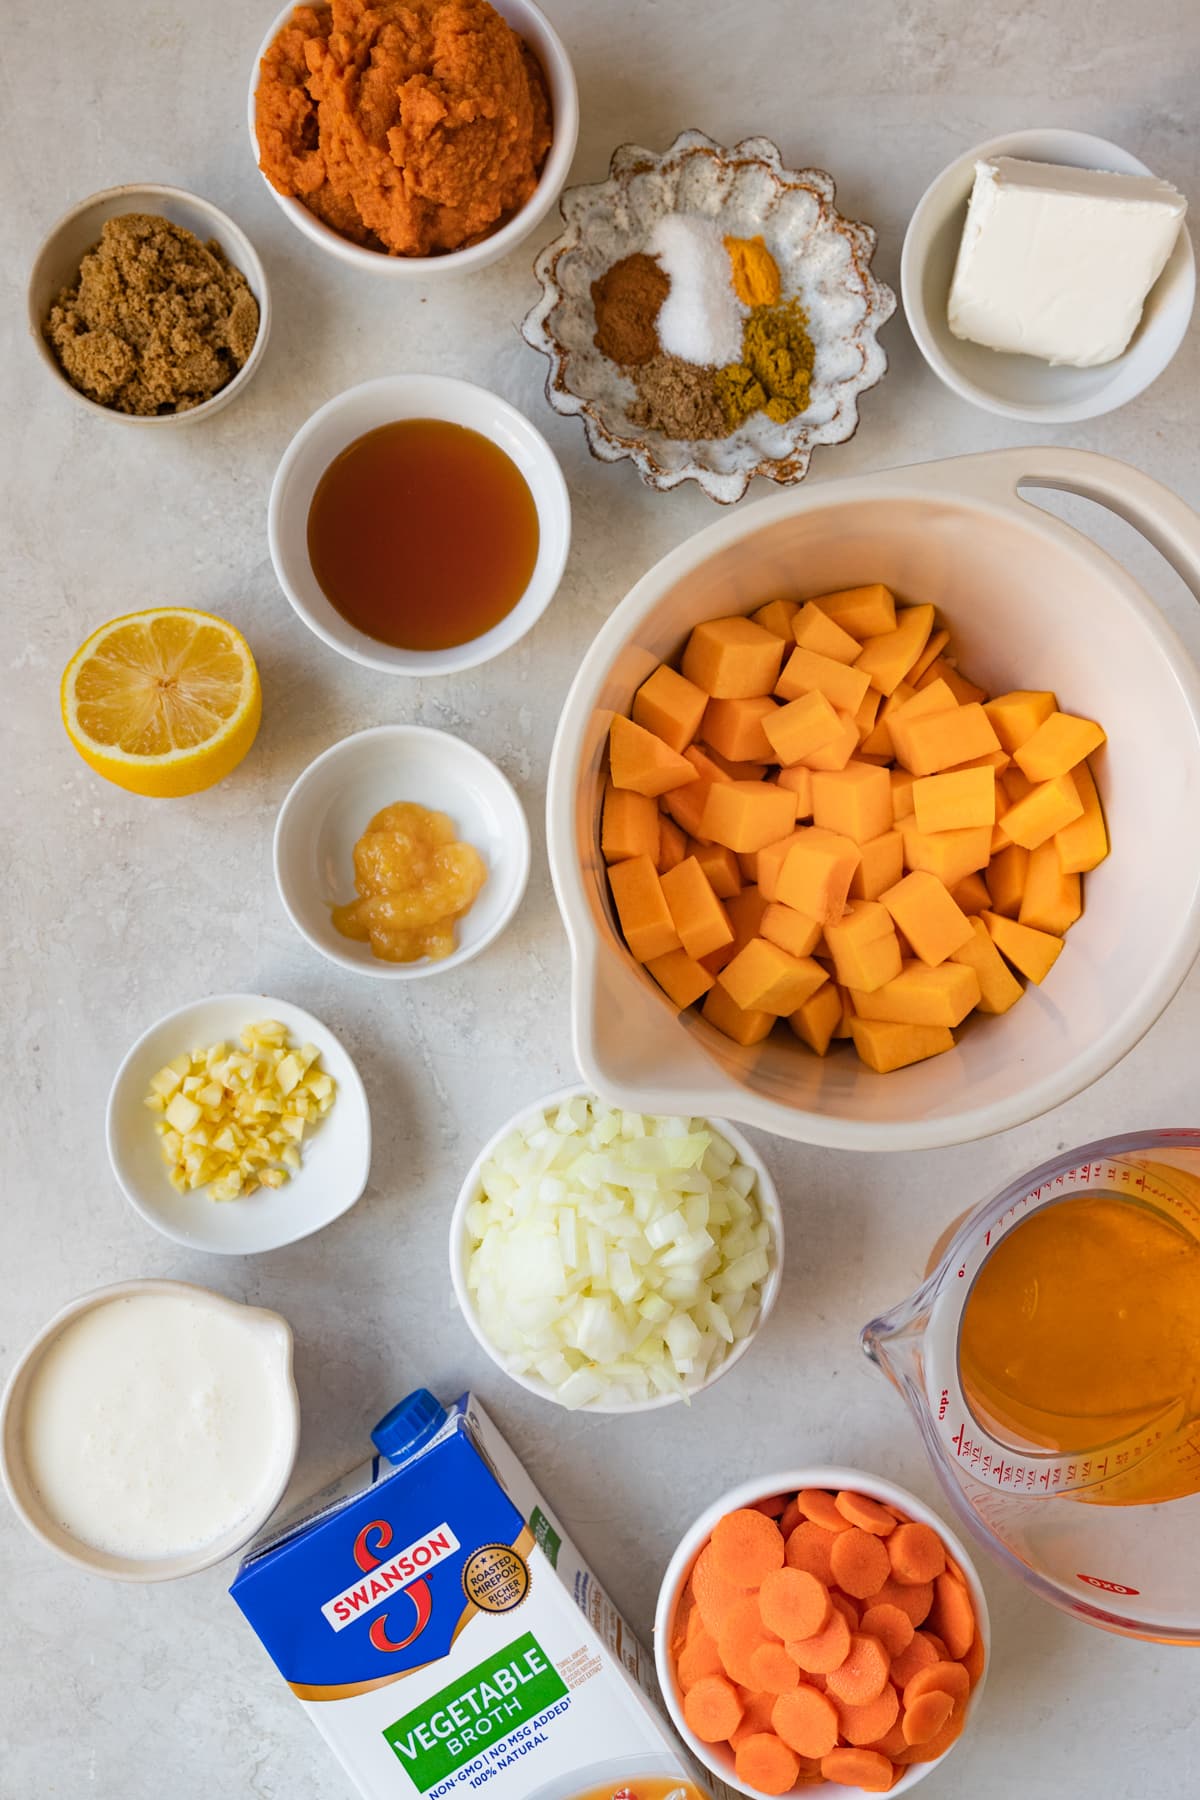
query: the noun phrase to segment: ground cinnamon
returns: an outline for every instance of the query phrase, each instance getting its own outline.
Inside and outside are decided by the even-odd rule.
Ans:
[[[603,355],[619,365],[634,367],[647,364],[660,352],[655,320],[670,288],[669,280],[655,258],[639,252],[619,260],[593,283],[591,289],[597,327],[593,342]]]

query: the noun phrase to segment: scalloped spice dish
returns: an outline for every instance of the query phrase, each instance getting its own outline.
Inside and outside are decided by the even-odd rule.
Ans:
[[[755,474],[789,485],[805,477],[815,445],[845,442],[858,427],[858,397],[880,380],[888,364],[875,335],[895,309],[895,295],[869,272],[877,234],[835,210],[833,180],[821,170],[785,171],[777,146],[758,137],[725,149],[697,131],[685,131],[662,156],[631,145],[615,151],[607,182],[570,189],[560,201],[567,230],[541,252],[534,267],[544,293],[522,325],[525,341],[548,357],[547,398],[557,412],[580,415],[591,452],[602,461],[632,460],[646,483],[663,491],[691,478],[721,504],[739,500]],[[748,354],[755,320],[785,377],[783,396],[768,384],[761,394],[775,418],[760,408],[737,420],[767,363]],[[617,321],[633,331],[613,327],[614,297],[625,305]],[[666,383],[669,404],[655,409]],[[690,425],[695,436],[668,435]]]

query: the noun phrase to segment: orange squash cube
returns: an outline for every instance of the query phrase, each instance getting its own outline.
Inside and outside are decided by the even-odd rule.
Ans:
[[[794,764],[802,757],[836,739],[843,730],[839,714],[825,695],[814,690],[772,710],[761,722],[770,755],[784,765]]]
[[[1065,874],[1090,872],[1108,855],[1108,837],[1102,806],[1090,768],[1086,762],[1073,769],[1072,775],[1083,809],[1081,816],[1058,831],[1055,836],[1061,868]]]
[[[1050,839],[1030,852],[1025,886],[1017,922],[1060,937],[1080,918],[1083,908],[1079,873],[1064,873],[1061,868],[1057,845]]]
[[[681,948],[649,960],[645,965],[648,971],[670,999],[678,1011],[685,1009],[712,989],[715,978]]]
[[[635,959],[644,962],[681,947],[654,862],[647,856],[639,856],[612,866],[607,872],[614,903],[625,940]]]
[[[813,772],[802,763],[781,768],[775,778],[777,785],[793,792],[796,797],[795,806],[796,820],[810,819],[813,811]]]
[[[1014,761],[1030,782],[1043,783],[1069,772],[1106,741],[1106,734],[1097,722],[1055,710],[1042,722],[1034,733],[1014,754]]]
[[[768,762],[774,758],[774,750],[764,730],[764,719],[778,710],[775,701],[768,696],[757,696],[743,699],[714,699],[709,701],[704,714],[702,732],[705,743],[724,758],[734,762]]]
[[[765,761],[742,762],[728,759],[719,751],[711,746],[705,746],[704,749],[708,759],[729,782],[742,780],[753,781],[761,780],[766,773],[767,765]]]
[[[656,860],[659,848],[659,810],[654,798],[626,789],[618,789],[609,779],[605,786],[601,819],[601,850],[607,862],[612,863],[643,855]]]
[[[873,727],[861,743],[861,754],[880,755],[890,760],[895,753],[888,724],[891,716],[915,697],[915,692],[906,681],[901,681],[890,696],[882,697]]]
[[[664,662],[659,665],[635,693],[631,713],[635,722],[661,739],[674,751],[680,754],[697,735],[708,699],[706,694]]]
[[[904,875],[904,847],[901,832],[894,828],[860,845],[861,861],[851,881],[849,898],[875,900],[887,889],[895,885]]]
[[[932,632],[921,654],[906,675],[905,680],[915,690],[918,682],[950,642],[950,632],[942,627]]]
[[[1042,783],[1008,809],[1003,818],[1004,832],[1013,843],[1032,851],[1073,821],[1083,816],[1084,806],[1072,774],[1064,773]]]
[[[821,692],[837,710],[853,715],[864,698],[869,685],[869,676],[864,672],[798,646],[787,660],[775,686],[775,693],[787,702],[807,693]]]
[[[833,959],[837,982],[850,990],[853,998],[855,990],[870,992],[899,976],[902,964],[900,948],[890,915],[878,901],[852,901],[841,921],[825,925],[826,946]]]
[[[893,768],[889,771],[892,787],[894,820],[898,823],[904,818],[914,816],[915,806],[913,799],[913,790],[916,778],[906,770]]]
[[[740,853],[756,851],[786,835],[795,824],[795,802],[792,794],[771,782],[711,783],[705,803],[701,830],[689,834],[704,837]]]
[[[779,840],[762,848],[757,854],[755,873],[757,884],[762,895],[769,903],[775,899],[779,872],[790,848],[802,835],[804,828],[797,828]]]
[[[912,710],[921,698],[920,693],[888,721],[897,759],[915,776],[934,774],[1000,747],[988,718],[978,702],[914,716]]]
[[[682,753],[684,758],[695,770],[699,778],[704,781],[728,781],[734,778],[727,771],[723,763],[719,763],[710,750],[698,744],[689,744]]]
[[[736,856],[727,846],[704,844],[690,837],[687,842],[687,854],[695,857],[718,898],[727,901],[740,892],[743,884]]]
[[[765,1011],[779,1018],[793,1012],[828,979],[826,971],[810,957],[796,957],[764,938],[758,937],[751,940],[718,976],[718,983],[743,1012]]]
[[[920,605],[900,609],[896,616],[895,629],[866,638],[855,667],[868,674],[872,687],[884,695],[890,695],[907,676],[923,650],[933,627],[935,613],[933,605]]]
[[[768,1036],[776,1023],[775,1015],[765,1011],[746,1011],[738,1006],[720,984],[716,983],[706,995],[701,1016],[719,1031],[745,1049],[760,1042]]]
[[[859,734],[860,748],[864,740],[872,734],[883,699],[882,694],[876,689],[870,688],[854,714],[855,724]]]
[[[1030,927],[995,913],[985,913],[982,918],[995,946],[1008,961],[1031,981],[1038,985],[1043,981],[1061,952],[1063,945],[1061,938]]]
[[[992,902],[991,910],[1011,918],[1018,916],[1028,874],[1029,852],[1022,847],[1014,845],[993,855],[984,877]]]
[[[654,797],[696,780],[697,773],[690,763],[658,737],[630,719],[617,715],[612,722],[609,738],[610,771],[614,786]]]
[[[992,829],[986,826],[944,831],[927,835],[918,830],[914,819],[904,819],[899,828],[903,839],[905,867],[912,871],[924,870],[934,875],[948,888],[953,888],[969,874],[987,867],[992,851]]]
[[[855,1048],[861,1060],[878,1073],[889,1073],[948,1051],[954,1047],[954,1038],[949,1028],[937,1026],[909,1025],[853,1017],[850,1022]]]
[[[924,871],[914,871],[881,896],[882,903],[919,958],[932,967],[941,963],[972,936],[971,923],[936,876]]]
[[[1003,749],[1012,755],[1032,737],[1041,724],[1057,710],[1057,697],[1050,691],[1015,690],[984,702],[985,709]]]
[[[750,614],[751,620],[789,645],[792,641],[792,622],[799,609],[799,603],[785,599],[777,599],[760,607]]]
[[[697,860],[689,857],[661,877],[661,885],[678,939],[689,956],[698,959],[733,941],[734,933],[724,907],[713,891]]]
[[[819,921],[812,919],[777,901],[772,901],[766,907],[759,926],[759,935],[797,957],[811,957],[822,939],[822,927]]]
[[[992,1015],[1004,1013],[1021,998],[1025,990],[1016,979],[996,948],[982,916],[971,919],[973,938],[951,955],[949,962],[966,965],[976,973],[981,996],[975,1006],[979,1012]]]
[[[896,624],[895,597],[885,585],[876,583],[816,596],[811,602],[849,634],[861,640],[893,630]]]
[[[660,806],[689,837],[704,839],[703,818],[708,796],[715,784],[707,780],[697,779],[689,784],[669,790],[660,797]]]
[[[848,838],[810,826],[789,851],[780,871],[776,886],[776,899],[825,924],[839,920],[845,910],[851,879],[862,857],[858,845]]]
[[[791,633],[796,645],[848,666],[856,662],[861,652],[861,644],[814,603],[810,601],[800,608],[792,620]]]
[[[923,833],[934,833],[995,824],[996,815],[996,780],[990,767],[980,766],[913,779],[912,794],[917,828]]]
[[[746,698],[770,693],[775,685],[786,646],[784,641],[748,618],[738,615],[704,622],[693,629],[682,658],[682,675],[712,698]]]
[[[853,714],[838,712],[839,735],[820,748],[796,760],[814,772],[842,770],[859,750],[858,730]]]
[[[975,917],[984,911],[993,909],[993,903],[985,879],[980,872],[971,872],[951,888],[951,896],[967,917]]]
[[[660,814],[656,866],[660,875],[679,865],[687,855],[687,836],[666,814]]]
[[[795,1035],[819,1056],[826,1055],[836,1030],[842,1021],[843,1005],[841,991],[834,982],[826,982],[788,1016],[787,1023]]]
[[[978,1004],[981,997],[980,982],[974,968],[951,959],[934,968],[919,961],[908,961],[894,978],[868,992],[851,987],[851,997],[857,1017],[913,1025],[956,1027]]]
[[[726,912],[734,932],[733,941],[702,959],[703,966],[715,976],[754,938],[760,934],[761,922],[768,904],[755,886],[746,886],[726,903]]]
[[[931,663],[919,681],[914,684],[919,692],[930,683],[940,680],[948,686],[959,705],[984,702],[987,698],[986,690],[964,677],[952,662],[941,656]]]
[[[839,834],[861,844],[890,830],[893,823],[892,787],[888,770],[852,759],[843,770],[813,772],[813,819],[816,826]]]

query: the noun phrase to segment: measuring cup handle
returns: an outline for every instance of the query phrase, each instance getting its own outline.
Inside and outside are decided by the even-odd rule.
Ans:
[[[1094,501],[1128,522],[1170,563],[1196,599],[1200,602],[1200,516],[1170,489],[1134,467],[1101,454],[1050,445],[983,453],[958,462],[965,488],[998,502],[1019,500],[1021,487],[1055,489]]]

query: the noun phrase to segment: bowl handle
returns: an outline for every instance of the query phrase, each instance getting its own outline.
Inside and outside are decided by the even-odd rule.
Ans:
[[[1048,445],[983,453],[944,464],[954,489],[1002,504],[1019,502],[1021,486],[1063,491],[1096,502],[1134,527],[1172,566],[1195,598],[1200,602],[1200,517],[1169,488],[1132,466],[1097,453]]]

